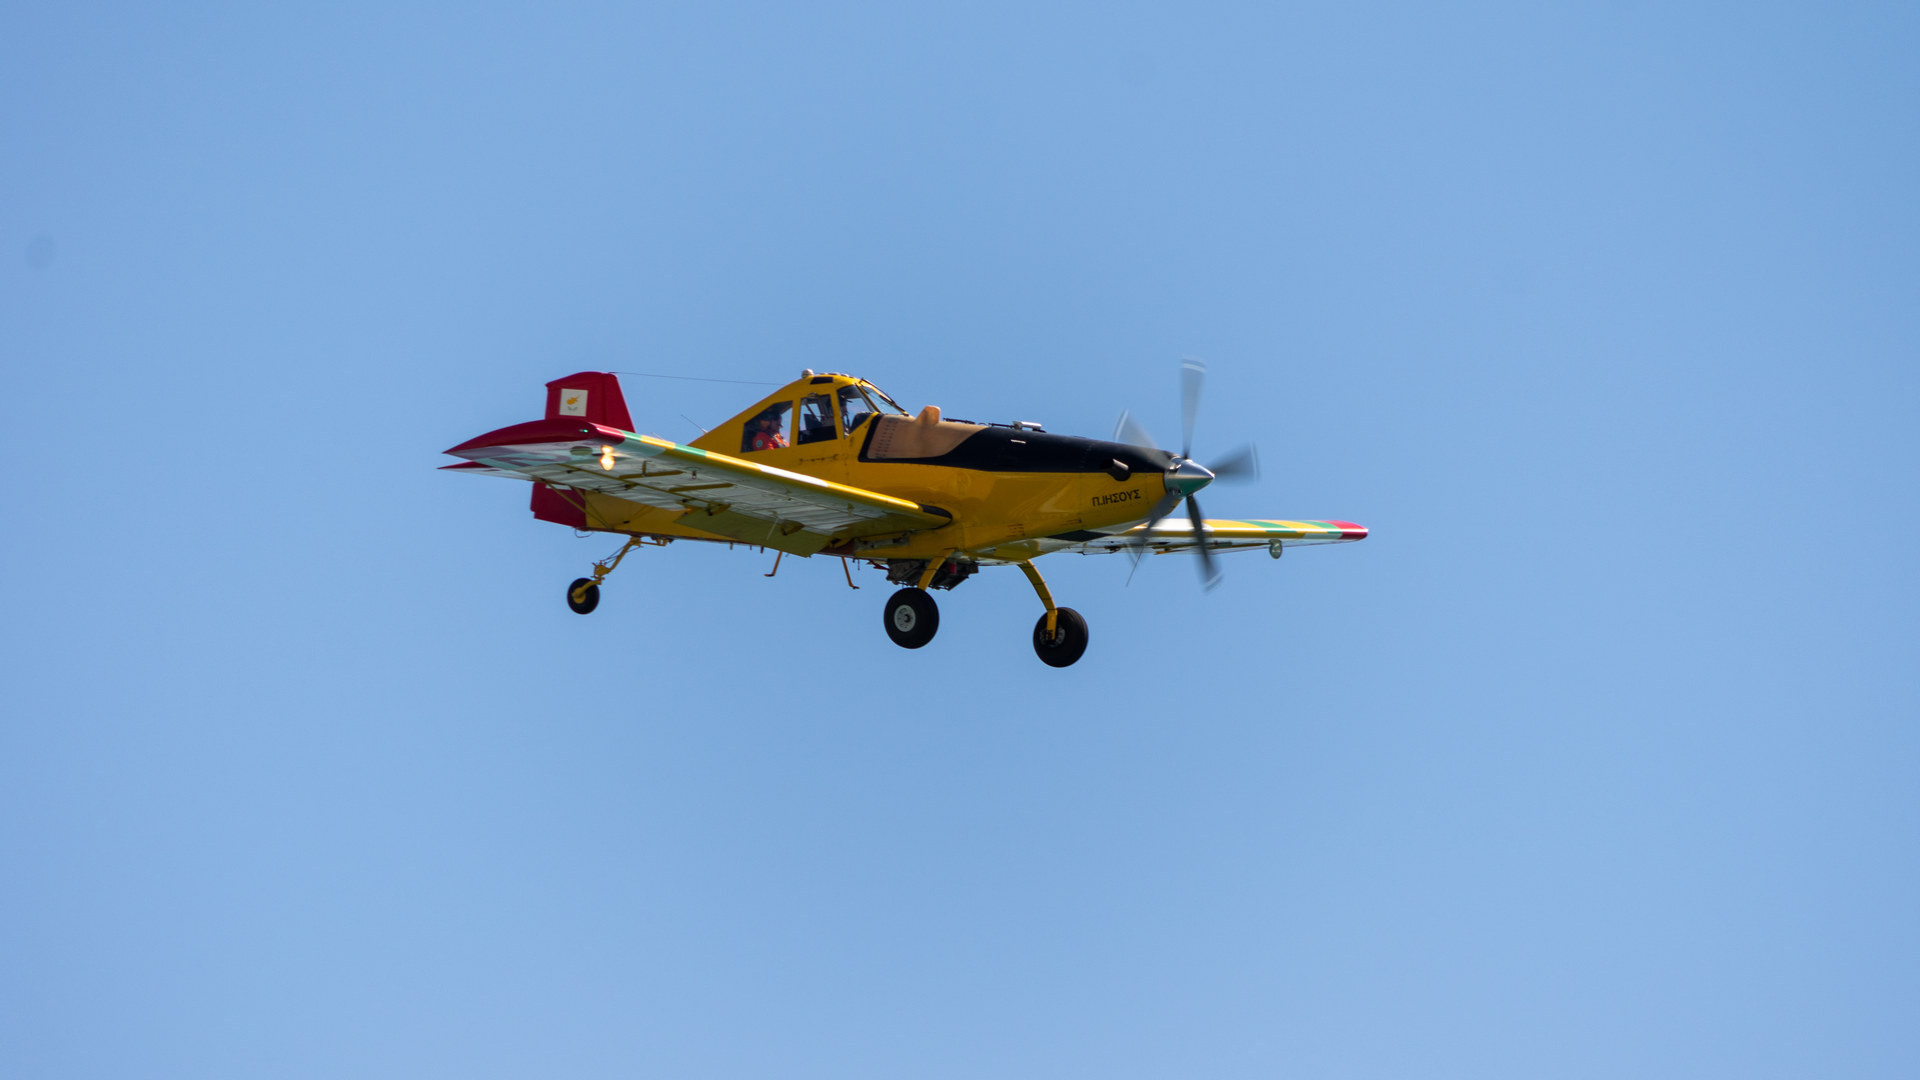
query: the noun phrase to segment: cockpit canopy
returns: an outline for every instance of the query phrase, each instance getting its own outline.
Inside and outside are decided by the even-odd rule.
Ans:
[[[712,443],[709,449],[747,454],[850,437],[875,415],[910,415],[875,385],[848,375],[805,373],[801,377],[694,445]]]

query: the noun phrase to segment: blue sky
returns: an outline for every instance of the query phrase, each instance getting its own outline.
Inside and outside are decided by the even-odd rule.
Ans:
[[[9,12],[0,49],[0,433],[10,457],[0,623],[0,1072],[24,1077],[641,1076],[1905,1076],[1920,1048],[1915,525],[1920,333],[1920,20],[1900,5],[985,5],[949,12],[875,5],[54,7]],[[1042,564],[1055,594],[1092,624],[1087,658],[1058,672],[1030,654],[1033,594],[1008,570],[943,595],[939,639],[907,653],[881,633],[879,574],[848,592],[837,566],[681,545],[628,560],[589,619],[565,611],[561,589],[616,545],[531,521],[519,486],[435,473],[445,446],[538,414],[545,380],[586,368],[781,382],[805,368],[862,373],[908,405],[1104,436],[1123,408],[1176,439],[1179,356],[1210,363],[1197,448],[1260,443],[1264,479],[1206,493],[1210,515],[1348,518],[1374,530],[1357,546],[1225,558],[1226,585],[1206,594],[1183,561],[1061,557]],[[636,424],[671,439],[737,411],[755,388],[629,377]]]

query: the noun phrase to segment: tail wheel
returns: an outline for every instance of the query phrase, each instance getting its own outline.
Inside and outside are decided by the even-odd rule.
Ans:
[[[570,584],[567,591],[567,605],[573,612],[583,615],[590,613],[597,607],[600,597],[599,586],[589,578],[579,578]]]
[[[1061,668],[1074,664],[1085,652],[1089,639],[1088,626],[1083,617],[1072,608],[1056,608],[1056,631],[1049,636],[1046,627],[1046,616],[1042,615],[1033,632],[1034,649],[1041,660],[1050,666]]]
[[[918,588],[908,587],[899,590],[888,599],[884,611],[884,626],[889,637],[896,645],[910,649],[920,648],[932,640],[938,628],[939,618],[936,604],[926,592]]]

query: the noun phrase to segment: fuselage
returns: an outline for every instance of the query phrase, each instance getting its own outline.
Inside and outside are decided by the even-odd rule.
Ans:
[[[930,557],[957,551],[1016,561],[1039,553],[1039,538],[1116,531],[1148,518],[1170,492],[1193,490],[1212,477],[1165,452],[1118,442],[1048,433],[1030,425],[977,424],[944,419],[931,407],[912,417],[870,384],[847,375],[804,375],[689,445],[922,504],[951,514],[950,526],[898,536],[850,537],[825,552],[873,559]],[[589,496],[590,517],[613,523],[623,531],[723,540],[682,523],[693,519],[603,496]]]

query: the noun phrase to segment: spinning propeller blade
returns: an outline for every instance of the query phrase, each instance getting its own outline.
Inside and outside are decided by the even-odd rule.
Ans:
[[[1158,450],[1157,445],[1143,427],[1129,412],[1123,411],[1117,422],[1114,437],[1115,441],[1127,443],[1143,449]]]
[[[1205,365],[1197,359],[1187,358],[1182,361],[1182,429],[1183,437],[1181,459],[1191,459],[1193,433],[1197,417],[1198,404],[1205,373]]]
[[[1257,451],[1254,445],[1250,444],[1230,452],[1208,467],[1218,480],[1242,481],[1258,479],[1260,471]]]
[[[1204,590],[1211,590],[1221,581],[1221,573],[1215,563],[1204,527],[1204,520],[1196,497],[1188,496],[1186,500],[1189,519],[1198,544],[1197,551],[1200,558],[1200,571]]]
[[[1182,360],[1182,451],[1176,456],[1168,454],[1165,478],[1167,494],[1152,507],[1140,537],[1127,546],[1136,571],[1149,543],[1145,533],[1166,518],[1184,499],[1195,541],[1203,587],[1210,590],[1222,579],[1205,533],[1203,516],[1194,493],[1216,479],[1247,480],[1259,477],[1257,452],[1251,444],[1228,453],[1215,468],[1202,467],[1191,458],[1192,443],[1206,368],[1200,360],[1189,358]],[[1116,426],[1115,439],[1146,449],[1159,450],[1142,425],[1127,412],[1122,413]]]

